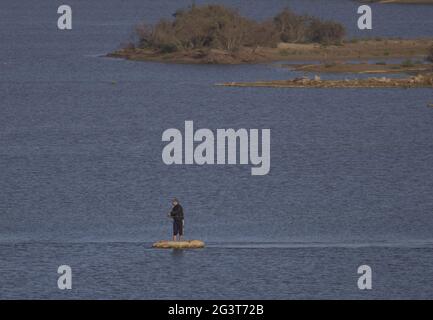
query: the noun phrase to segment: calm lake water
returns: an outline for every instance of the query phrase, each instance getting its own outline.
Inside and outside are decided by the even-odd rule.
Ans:
[[[67,1],[73,7],[73,31],[62,32],[56,29],[58,1],[26,1],[0,3],[0,298],[356,298],[433,298],[433,109],[425,106],[433,101],[432,89],[314,89],[225,88],[213,86],[217,82],[247,80],[284,79],[295,74],[274,65],[198,66],[125,61],[100,57],[128,39],[134,24],[142,20],[153,22],[190,3],[186,1]],[[161,159],[161,133],[168,128],[183,128],[184,120],[193,120],[196,128],[271,128],[271,172],[266,176],[250,176],[250,166],[165,166]],[[433,23],[433,6],[373,5],[374,30],[363,33],[356,31],[356,2],[341,0],[317,1],[290,1],[294,10],[341,21],[346,25],[350,36],[432,37]],[[170,237],[171,224],[166,217],[173,195],[180,199],[185,209],[187,238],[205,239],[209,247],[196,251],[161,251],[150,249],[151,242]],[[265,19],[286,6],[288,1],[246,1],[221,1],[254,18]],[[366,263],[373,268],[373,291],[360,291],[357,287],[357,267]],[[64,263],[73,268],[73,291],[57,290],[57,267]]]

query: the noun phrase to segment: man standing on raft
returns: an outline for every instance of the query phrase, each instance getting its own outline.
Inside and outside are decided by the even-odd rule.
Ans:
[[[179,202],[175,197],[172,201],[172,205],[173,207],[169,215],[169,217],[173,218],[173,241],[177,241],[177,235],[179,235],[179,241],[182,241],[183,231],[184,222],[184,218],[183,209]]]

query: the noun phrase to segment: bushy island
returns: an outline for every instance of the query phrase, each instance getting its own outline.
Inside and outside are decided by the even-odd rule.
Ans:
[[[194,6],[189,8],[176,11],[170,20],[162,19],[154,25],[142,24],[135,27],[134,40],[120,50],[109,55],[133,59],[156,60],[169,60],[179,62],[219,63],[229,63],[252,62],[260,60],[269,60],[269,53],[258,48],[277,48],[280,43],[338,45],[342,43],[345,33],[345,29],[341,24],[331,21],[323,21],[317,18],[306,15],[298,15],[288,9],[284,10],[271,19],[260,22],[241,16],[236,10],[219,5]]]
[[[408,87],[431,86],[432,64],[424,61],[433,62],[433,41],[429,39],[345,39],[346,30],[339,22],[322,20],[308,15],[299,15],[288,9],[284,9],[272,18],[262,21],[256,21],[242,16],[235,10],[219,5],[194,6],[176,11],[171,19],[162,19],[153,25],[143,23],[136,26],[133,36],[133,40],[118,51],[108,54],[108,56],[133,60],[186,63],[229,64],[281,61],[318,61],[322,64],[300,65],[281,65],[300,71],[310,72],[373,73],[409,73],[413,75],[422,74],[420,78],[408,78],[404,81],[395,81],[384,78],[373,78],[368,81],[357,81],[325,82],[317,77],[312,81],[302,78],[287,82],[255,83],[254,86],[320,87],[346,86],[351,87]],[[399,64],[390,64],[386,62],[353,64],[346,61],[353,60],[374,60],[391,58],[404,58],[406,62]],[[248,86],[252,83],[229,83],[224,85]]]
[[[385,39],[378,38],[365,40],[353,39],[345,39],[345,28],[340,23],[333,21],[326,21],[307,15],[299,15],[288,9],[283,10],[275,16],[264,21],[256,21],[242,16],[235,10],[219,5],[211,5],[197,6],[193,5],[189,8],[176,11],[171,19],[162,19],[153,25],[143,23],[136,26],[132,41],[119,50],[107,56],[129,59],[186,63],[204,63],[227,64],[290,60],[337,60],[410,57],[425,55],[429,42],[424,39],[415,40]]]

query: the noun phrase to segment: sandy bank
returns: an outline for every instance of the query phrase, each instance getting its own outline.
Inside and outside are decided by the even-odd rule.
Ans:
[[[222,50],[211,49],[206,51],[205,49],[199,50],[181,51],[170,53],[162,53],[149,49],[129,48],[121,49],[107,55],[108,57],[121,58],[139,61],[150,61],[180,63],[203,64],[228,64],[257,63],[279,61],[304,61],[308,60],[323,61],[339,61],[350,60],[404,58],[421,59],[425,57],[429,47],[433,43],[433,39],[397,40],[378,39],[374,40],[365,40],[345,42],[343,45],[333,45],[325,46],[318,44],[308,44],[280,43],[277,48],[266,48],[262,47],[254,49],[245,47],[233,53]]]

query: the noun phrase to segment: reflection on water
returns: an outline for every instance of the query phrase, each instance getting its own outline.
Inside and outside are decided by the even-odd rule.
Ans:
[[[430,284],[433,279],[432,248],[388,248],[380,247],[358,248],[341,248],[337,247],[323,248],[308,247],[298,248],[207,248],[200,250],[170,251],[143,248],[142,244],[124,243],[88,243],[84,245],[74,244],[28,244],[0,245],[0,258],[2,273],[0,298],[71,298],[126,299],[256,299],[355,298],[370,299],[387,298],[431,298],[433,292]],[[57,289],[57,265],[65,262],[71,266],[73,274],[73,289],[66,292]],[[357,289],[357,269],[362,263],[372,266],[374,290],[366,292]]]
[[[184,256],[184,250],[182,249],[172,249],[171,252],[171,254],[175,261],[179,259],[182,259]]]

